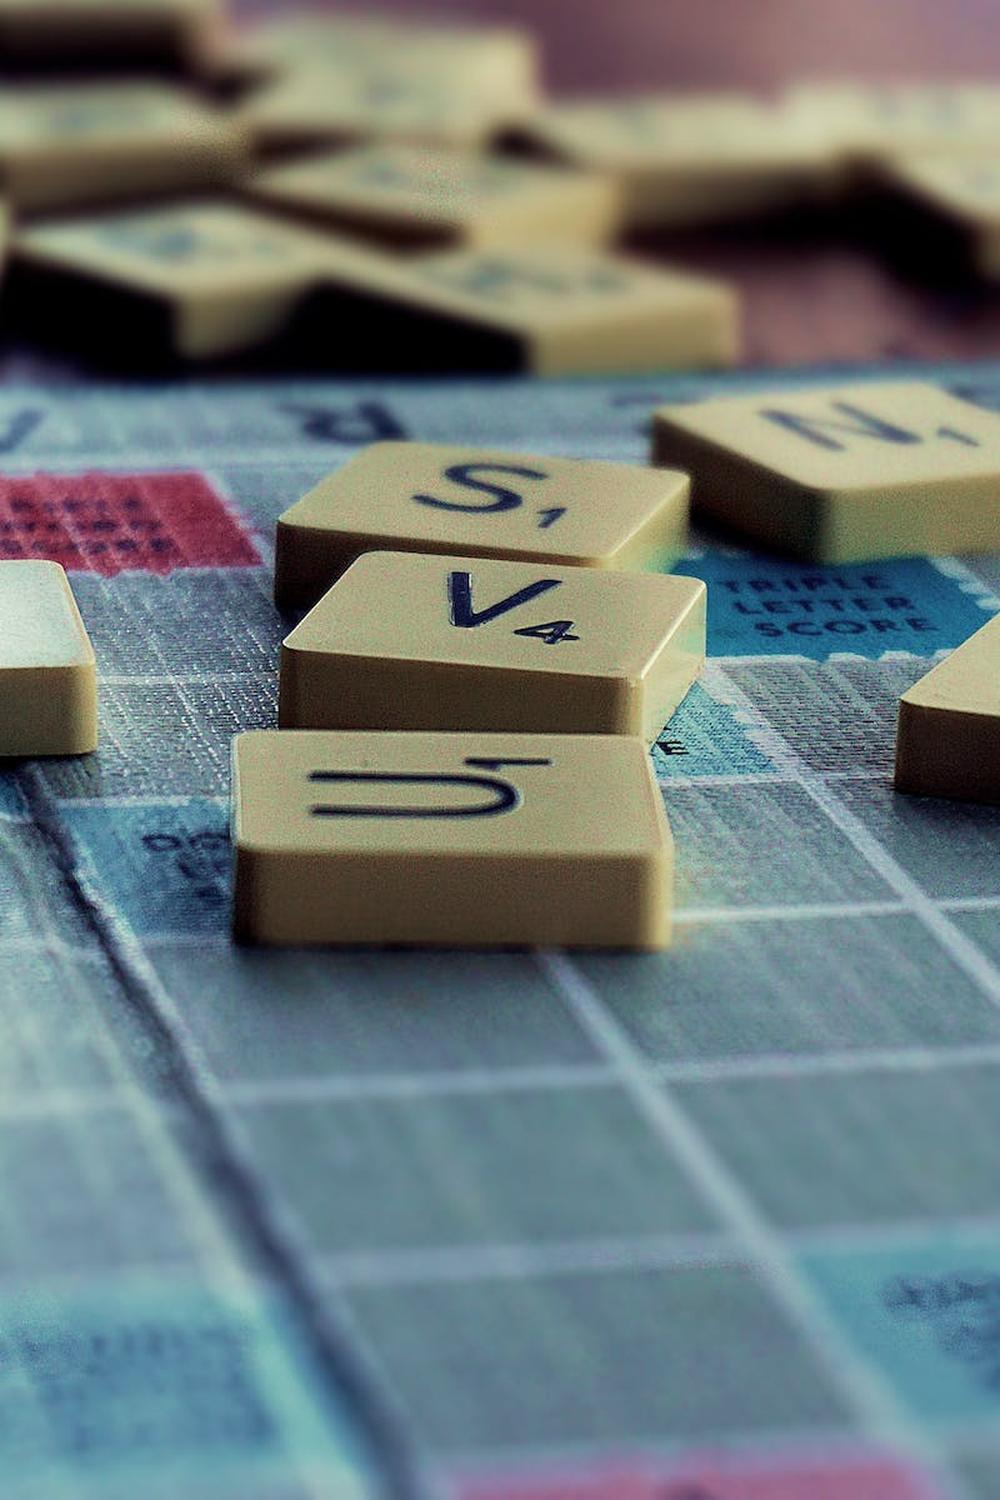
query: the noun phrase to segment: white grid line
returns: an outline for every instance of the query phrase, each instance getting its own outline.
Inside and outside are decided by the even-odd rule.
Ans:
[[[944,1494],[955,1493],[955,1486],[932,1439],[913,1423],[887,1380],[858,1352],[803,1276],[780,1233],[772,1227],[669,1090],[646,1069],[643,1059],[619,1024],[566,955],[550,954],[541,960],[562,991],[584,1030],[619,1072],[638,1111],[673,1161],[679,1161],[723,1222],[746,1249],[761,1280],[777,1304],[803,1336],[861,1430],[877,1442],[900,1447],[920,1457],[928,1472],[938,1477]]]
[[[408,1249],[371,1249],[322,1255],[319,1263],[321,1274],[340,1289],[407,1286],[509,1279],[521,1280],[587,1273],[612,1274],[616,1272],[745,1264],[747,1258],[732,1238],[722,1234],[676,1233],[642,1237],[618,1237],[546,1242],[468,1244]]]
[[[822,776],[813,773],[773,726],[768,726],[771,732],[773,752],[788,771],[795,776],[802,789],[910,911],[935,938],[944,950],[995,1006],[1000,1007],[1000,972],[975,943],[951,922],[946,913],[923,890],[854,814],[842,803]],[[761,719],[751,701],[738,685],[729,681],[734,701],[741,701],[745,712]]]
[[[309,1104],[346,1104],[382,1100],[421,1100],[514,1093],[608,1089],[620,1086],[620,1075],[608,1062],[588,1064],[552,1064],[493,1069],[335,1075],[295,1075],[265,1079],[220,1080],[219,1097],[229,1108],[249,1111]],[[764,1054],[717,1058],[665,1061],[645,1060],[646,1072],[663,1083],[694,1085],[770,1079],[784,1081],[813,1077],[894,1073],[929,1073],[1000,1068],[1000,1043],[974,1043],[932,1050],[920,1047],[792,1054]],[[0,1100],[0,1119],[67,1113],[73,1108],[103,1110],[125,1107],[119,1088],[79,1090],[35,1090],[29,1095],[9,1095]]]
[[[672,915],[676,926],[714,924],[718,925],[760,922],[827,920],[915,915],[902,899],[838,904],[822,903],[806,906],[676,907]],[[143,936],[148,948],[199,945],[231,947],[232,940],[228,930],[199,932],[188,929],[161,929]],[[190,798],[158,799],[64,799],[62,807],[115,805],[128,806],[186,805],[197,802],[209,802],[225,808],[228,798],[216,796],[195,796]],[[1000,895],[993,897],[957,898],[930,902],[942,911],[985,911],[1000,909]]]

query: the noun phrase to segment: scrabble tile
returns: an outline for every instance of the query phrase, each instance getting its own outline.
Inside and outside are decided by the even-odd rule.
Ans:
[[[631,735],[654,741],[696,677],[705,657],[705,584],[692,578],[411,553],[371,552],[361,556],[286,639],[282,649],[279,724],[288,729],[472,730]]]
[[[686,541],[689,482],[686,475],[626,465],[517,454],[490,449],[404,442],[373,443],[282,514],[278,521],[275,572],[275,600],[282,609],[311,607],[362,552],[391,550],[465,557],[488,557],[605,569],[659,568],[682,551]]]
[[[1000,618],[998,614],[910,688],[900,698],[896,751],[895,784],[897,791],[1000,804]]]
[[[16,236],[15,255],[19,276],[19,297],[31,326],[53,328],[61,338],[86,330],[92,347],[102,351],[114,337],[137,350],[164,347],[185,359],[197,359],[235,353],[275,335],[286,325],[307,292],[335,267],[362,259],[359,251],[235,204],[206,201],[63,220],[25,229]]]
[[[321,225],[361,233],[398,248],[462,245],[476,248],[515,247],[532,240],[603,244],[615,233],[620,219],[618,191],[609,178],[500,157],[489,157],[458,150],[390,143],[313,156],[253,174],[245,188],[250,200]]]
[[[55,61],[92,59],[103,65],[119,57],[131,61],[172,61],[189,67],[197,64],[206,51],[212,49],[225,26],[225,0],[0,0],[0,60],[16,63],[49,63]]]
[[[901,555],[1000,549],[1000,417],[924,383],[898,382],[760,394],[660,409],[654,419],[654,462],[684,467],[695,474],[695,502],[702,512],[734,526],[768,546],[815,561],[844,562]]]
[[[95,656],[62,566],[46,561],[4,561],[0,563],[0,756],[80,755],[95,750],[98,740]]]
[[[164,85],[119,83],[95,85],[13,87],[0,91],[0,165],[8,198],[21,213],[54,210],[85,204],[231,183],[247,166],[250,143],[241,129],[224,115],[196,103],[188,93]]]
[[[520,133],[537,148],[577,167],[613,174],[622,185],[627,223],[638,228],[689,224],[773,207],[829,185],[836,165],[825,139],[810,127],[807,115],[791,120],[785,110],[741,94],[710,94],[681,97],[646,97],[558,102],[538,114]]]
[[[872,83],[831,81],[799,84],[789,90],[784,99],[795,127],[809,128],[826,138],[830,149],[857,161],[872,162],[899,154],[994,150],[1000,128],[1000,85],[993,83],[936,82],[928,83]]]
[[[355,68],[385,68],[388,56],[401,59],[409,74],[451,72],[499,95],[533,98],[538,92],[541,69],[539,39],[529,29],[512,26],[469,26],[406,21],[401,14],[385,16],[355,14],[294,14],[276,17],[242,29],[236,43],[243,70],[253,76],[278,78],[302,67],[349,65]]]
[[[375,62],[306,62],[255,91],[236,113],[262,154],[304,146],[384,139],[478,147],[505,126],[516,124],[535,108],[534,99],[518,88],[503,89],[446,60],[426,66],[415,65],[412,57],[397,58],[395,42],[392,59]]]
[[[643,742],[616,736],[260,731],[238,735],[234,742],[233,835],[236,852],[234,927],[238,940],[270,945],[360,944],[480,947],[662,948],[669,936],[673,841]]]
[[[1000,280],[1000,154],[982,156],[971,153],[902,157],[886,164],[882,176],[887,184],[917,207],[924,209],[957,232],[964,242],[975,271],[985,279]]]
[[[714,280],[615,254],[566,245],[536,245],[500,251],[448,250],[397,259],[373,259],[339,286],[327,314],[338,340],[361,359],[370,350],[397,369],[522,370],[544,375],[625,374],[670,368],[722,368],[736,361],[738,345],[738,302],[729,286]]]

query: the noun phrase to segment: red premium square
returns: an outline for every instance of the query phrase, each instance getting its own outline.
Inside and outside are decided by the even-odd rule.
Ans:
[[[109,576],[128,570],[166,574],[181,568],[256,566],[261,560],[246,529],[202,474],[191,472],[128,475],[91,472],[78,475],[37,474],[18,478],[0,478],[0,559],[47,559],[59,562],[68,570],[90,571]]]

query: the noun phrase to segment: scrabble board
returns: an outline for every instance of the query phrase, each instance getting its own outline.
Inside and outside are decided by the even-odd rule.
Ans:
[[[118,387],[8,383],[0,393],[0,540],[3,557],[54,557],[67,570],[99,660],[102,740],[96,757],[17,764],[0,776],[0,838],[11,881],[0,893],[4,1201],[0,1207],[0,1479],[4,1499],[282,1500],[422,1494],[448,1500],[987,1500],[1000,1494],[1000,1175],[1000,808],[895,797],[891,776],[898,695],[1000,609],[998,555],[821,566],[772,560],[697,533],[679,570],[709,582],[709,665],[653,750],[678,849],[675,946],[661,956],[254,951],[231,944],[228,803],[231,735],[276,724],[280,619],[271,601],[274,524],[279,513],[369,441],[395,437],[643,463],[656,405],[830,379],[830,371],[565,382],[297,382]],[[1000,363],[935,367],[930,377],[989,410],[1000,410]]]

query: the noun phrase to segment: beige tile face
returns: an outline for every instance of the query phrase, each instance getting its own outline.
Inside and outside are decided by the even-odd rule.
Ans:
[[[97,747],[96,671],[94,654],[63,569],[57,563],[28,561],[0,561],[0,756],[64,755],[85,753]]]
[[[265,76],[286,74],[290,68],[350,63],[354,68],[385,69],[388,51],[405,57],[407,71],[438,74],[445,69],[501,94],[534,94],[540,71],[539,44],[533,33],[514,27],[473,27],[407,24],[402,16],[364,17],[357,15],[299,15],[274,19],[244,30],[238,41],[244,63]]]
[[[613,330],[616,322],[683,314],[697,309],[716,310],[724,302],[728,311],[732,299],[720,283],[704,278],[652,267],[627,257],[564,247],[539,247],[493,255],[458,251],[428,255],[409,270],[431,297],[435,292],[454,299],[454,305],[501,326],[528,333],[607,326]]]
[[[1000,616],[996,616],[909,689],[903,696],[905,701],[920,707],[958,713],[975,713],[1000,719]]]
[[[406,734],[281,731],[244,734],[234,740],[234,837],[237,853],[235,925],[238,937],[261,943],[410,943],[453,946],[664,946],[668,936],[672,857],[670,832],[644,745],[635,740],[611,737],[474,734]]]
[[[241,131],[221,115],[197,104],[182,90],[156,85],[110,85],[19,87],[0,92],[0,158],[9,195],[22,210],[54,210],[82,203],[231,182],[246,167],[249,145]]]
[[[1000,232],[1000,153],[993,155],[974,155],[911,157],[898,160],[887,169],[891,182],[907,189],[930,206],[952,214],[972,228],[991,227]]]
[[[149,137],[159,141],[175,130],[190,130],[192,120],[201,121],[207,118],[182,91],[151,84],[136,85],[125,83],[105,85],[49,85],[34,87],[13,87],[0,92],[0,152],[29,146],[39,150],[78,144],[82,151],[124,138]]]
[[[364,263],[364,251],[234,205],[206,201],[185,206],[68,219],[19,232],[15,248],[19,259],[40,284],[33,295],[43,296],[46,277],[84,298],[92,282],[111,294],[120,289],[124,310],[136,295],[169,312],[174,351],[190,359],[230,354],[277,334],[292,316],[300,300],[328,274]]]
[[[237,205],[204,203],[78,218],[28,230],[18,236],[18,249],[34,263],[58,265],[81,274],[94,274],[167,296],[231,290],[243,284],[291,286],[315,284],[324,268],[334,261],[340,248],[334,243]],[[352,247],[344,247],[345,258],[351,259]]]
[[[881,158],[912,151],[931,153],[961,150],[981,151],[995,147],[1000,127],[1000,86],[992,84],[949,83],[910,84],[832,83],[800,84],[789,91],[787,98],[792,115],[826,133],[834,149],[865,158]]]
[[[737,297],[725,284],[703,277],[647,265],[624,256],[569,246],[541,245],[503,251],[451,250],[407,258],[398,264],[369,267],[361,274],[359,286],[371,295],[423,314],[432,340],[435,322],[466,329],[472,343],[479,332],[486,348],[499,337],[516,348],[523,366],[540,374],[630,373],[663,368],[723,367],[735,361],[739,342]]]
[[[708,94],[685,99],[652,97],[554,104],[534,121],[529,131],[537,140],[580,161],[626,170],[632,167],[657,168],[697,164],[706,170],[732,165],[787,164],[814,164],[822,155],[818,141],[805,130],[792,129],[781,110],[744,95]]]
[[[393,243],[450,242],[480,246],[515,245],[533,237],[542,240],[570,239],[582,244],[603,242],[618,227],[618,195],[611,181],[594,175],[556,170],[530,163],[445,148],[385,144],[332,153],[257,173],[247,188],[254,200],[298,214],[312,221],[351,226]]]
[[[684,549],[689,484],[686,475],[632,466],[421,443],[381,443],[370,446],[284,513],[278,524],[275,595],[282,608],[310,607],[359,554],[377,549],[533,560],[601,568],[658,568]]]
[[[1000,803],[1000,614],[973,635],[904,694],[900,704],[895,783],[899,791]]]
[[[361,556],[285,641],[282,654],[280,723],[283,728],[498,729],[528,732],[633,734],[653,740],[704,664],[706,587],[699,580],[648,573],[605,572],[504,561],[375,552]]]
[[[576,165],[615,173],[622,184],[628,221],[637,227],[689,222],[767,207],[812,186],[826,185],[835,167],[825,136],[812,129],[806,116],[792,117],[786,109],[739,94],[706,94],[685,99],[654,97],[558,103],[538,115],[524,130],[535,143]]]
[[[917,383],[874,384],[744,397],[661,409],[654,420],[654,455],[658,462],[682,464],[696,474],[694,503],[762,539],[819,560],[844,561],[883,556],[1000,548],[1000,512],[994,502],[1000,477],[1000,418],[931,386]]]
[[[278,148],[302,142],[382,139],[411,140],[466,146],[480,146],[492,132],[523,117],[532,104],[523,94],[483,86],[476,77],[446,61],[428,66],[390,64],[304,63],[252,95],[238,115],[260,149]]]

